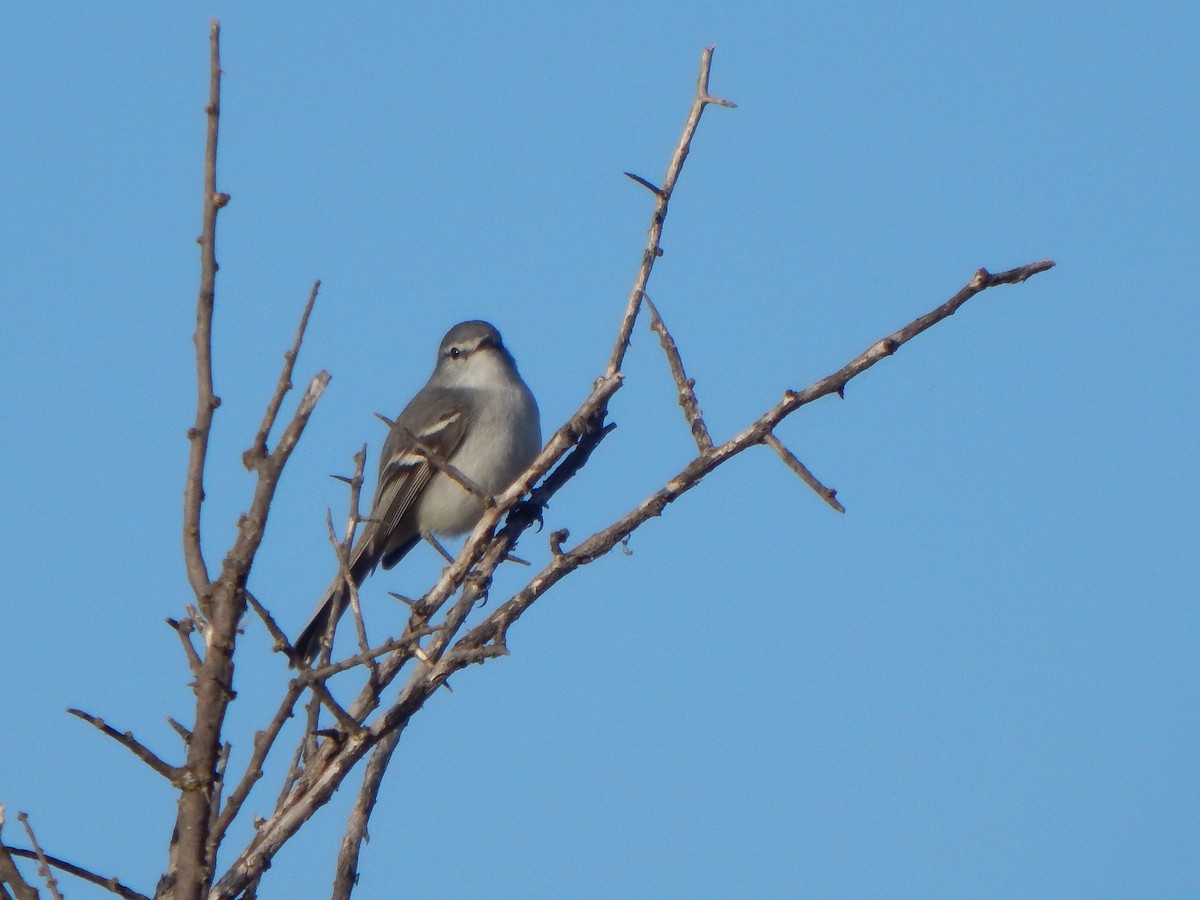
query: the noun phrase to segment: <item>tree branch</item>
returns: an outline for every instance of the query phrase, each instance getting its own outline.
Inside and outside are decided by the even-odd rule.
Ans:
[[[185,551],[190,579],[208,623],[205,654],[195,680],[196,716],[185,764],[176,783],[181,788],[167,869],[157,888],[155,896],[175,900],[198,900],[207,893],[212,880],[210,830],[221,815],[212,800],[220,785],[221,735],[228,704],[233,697],[234,653],[239,626],[247,606],[245,584],[264,535],[272,499],[283,471],[330,377],[323,371],[314,376],[270,455],[255,454],[253,468],[258,476],[249,509],[238,521],[236,538],[223,559],[219,578],[210,582],[200,551],[199,531],[206,447],[216,402],[212,395],[211,341],[216,269],[214,246],[216,211],[228,201],[227,195],[216,193],[216,155],[220,102],[219,24],[213,21],[210,33],[210,90],[205,174],[204,229],[201,239],[201,274],[197,308],[197,373],[200,397],[185,493]],[[306,307],[294,346],[287,356],[276,395],[285,392],[310,308]],[[277,413],[274,397],[263,420],[269,429]],[[254,450],[265,450],[265,437],[260,445],[256,437]]]
[[[604,554],[715,469],[749,447],[767,442],[787,461],[796,459],[773,437],[772,428],[806,403],[837,390],[926,328],[949,315],[975,293],[999,283],[1014,283],[1053,265],[1046,262],[994,276],[981,269],[970,284],[944,305],[870,347],[840,370],[799,393],[791,391],[741,433],[714,447],[673,340],[651,305],[652,324],[663,341],[698,453],[675,477],[624,516],[571,549],[562,549],[560,536],[550,563],[476,627],[458,636],[477,598],[489,587],[493,573],[524,531],[539,519],[548,499],[579,471],[612,426],[604,424],[610,400],[623,383],[620,370],[660,244],[667,209],[704,107],[710,104],[733,106],[708,93],[711,47],[703,52],[695,97],[661,188],[637,178],[655,194],[656,202],[645,249],[606,370],[574,416],[554,433],[532,464],[505,492],[491,499],[459,554],[413,607],[403,635],[385,644],[385,658],[361,642],[359,655],[341,663],[302,670],[292,683],[311,688],[309,723],[273,814],[259,824],[243,851],[211,889],[210,898],[233,898],[253,890],[281,846],[328,800],[363,756],[372,755],[343,844],[333,890],[349,894],[379,783],[396,742],[415,713],[455,670],[506,653],[506,629],[540,596],[566,574]],[[213,722],[218,729],[228,697],[237,620],[245,605],[244,581],[262,535],[275,480],[329,376],[322,373],[314,379],[293,420],[269,458],[255,464],[260,478],[252,508],[239,524],[238,540],[226,558],[220,580],[211,586],[216,614],[201,684],[212,683],[198,705],[198,732],[192,743],[211,747]],[[379,659],[353,703],[343,708],[329,693],[324,680],[354,664],[367,664]],[[415,657],[397,697],[377,717],[382,695]],[[319,730],[318,713],[322,703],[333,712],[338,727]],[[234,798],[242,799],[242,782],[216,819],[223,828]],[[438,625],[432,621],[460,590],[461,594]],[[194,760],[207,761],[208,755],[189,753],[189,772]],[[424,634],[434,636],[425,651],[418,644]],[[213,781],[198,777],[198,787],[208,790]],[[212,694],[216,685],[227,691],[223,698]],[[289,716],[297,698],[285,698]]]
[[[243,454],[243,461],[247,469],[253,470],[268,454],[266,442],[277,418],[279,410],[286,395],[293,388],[292,379],[294,368],[321,283],[318,279],[314,283],[302,314],[293,345],[284,355],[284,365],[273,395],[266,409],[262,423],[250,449]]]
[[[0,803],[0,891],[6,884],[12,888],[17,900],[38,900],[39,892],[25,880],[12,858],[13,854],[37,860],[38,855],[32,851],[23,851],[10,847],[3,843],[2,838],[3,827],[5,823],[5,807]],[[6,890],[3,895],[8,896]]]
[[[217,212],[229,202],[229,195],[217,193],[216,182],[217,143],[219,130],[220,92],[219,23],[213,20],[210,31],[210,93],[207,109],[207,130],[201,236],[197,239],[201,249],[201,273],[194,340],[196,359],[198,398],[194,424],[188,433],[191,446],[185,488],[183,535],[185,564],[192,589],[202,609],[208,604],[210,580],[200,541],[201,509],[204,498],[204,469],[213,415],[220,402],[213,390],[212,355],[212,322],[214,309],[216,272],[215,243]]]
[[[103,719],[76,708],[69,708],[67,712],[89,723],[122,745],[157,773],[175,785],[182,772],[181,768],[168,764],[137,740],[130,731],[120,732],[106,723]]]
[[[696,457],[660,489],[608,527],[593,534],[572,550],[561,552],[519,592],[492,612],[485,620],[461,638],[456,646],[465,649],[482,648],[491,641],[502,640],[508,628],[539,597],[571,571],[604,555],[646,521],[661,514],[667,505],[700,483],[703,477],[747,448],[764,442],[778,423],[804,405],[831,393],[843,393],[846,383],[895,351],[918,334],[951,315],[969,299],[982,291],[1000,284],[1014,284],[1053,267],[1054,262],[1047,260],[993,275],[981,268],[969,283],[945,303],[874,344],[837,371],[800,392],[786,391],[783,399],[735,437]]]
[[[695,380],[687,377],[676,342],[668,330],[657,309],[648,296],[643,293],[643,298],[651,318],[650,327],[658,335],[679,393],[679,403],[697,446],[698,451],[703,454],[713,447],[711,436],[703,419],[701,410],[694,390]]]
[[[663,227],[670,199],[690,150],[691,143],[704,110],[710,104],[735,109],[735,104],[710,95],[708,87],[714,47],[710,46],[702,52],[695,96],[680,139],[670,160],[662,186],[657,188],[638,176],[630,176],[651,190],[656,198],[656,204],[641,265],[634,282],[607,369],[610,376],[620,371],[644,293],[655,261],[662,253],[660,244]]]
[[[348,900],[358,880],[358,866],[361,844],[367,837],[368,823],[378,797],[379,787],[404,729],[397,729],[377,743],[370,755],[363,777],[363,782],[349,817],[337,858],[331,896],[331,900]]]
[[[240,782],[228,796],[224,808],[217,817],[210,834],[210,848],[218,849],[229,827],[237,816],[252,789],[263,774],[262,767],[284,724],[293,716],[295,703],[303,692],[303,685],[294,678],[289,685],[275,715],[266,729],[255,734],[253,752]]]
[[[18,819],[24,827],[38,863],[38,874],[45,879],[48,889],[55,900],[64,900],[58,888],[58,884],[52,873],[48,860],[41,847],[29,822],[28,815],[23,812],[18,812]]]
[[[486,508],[494,502],[492,495],[463,473],[434,449],[423,443],[409,430],[377,412],[376,417],[401,434],[408,443],[406,449],[416,453],[436,469],[454,481],[466,491],[480,499]]]
[[[799,459],[772,433],[768,433],[764,438],[764,443],[775,451],[787,466],[798,475],[819,496],[837,512],[844,513],[846,508],[836,499],[836,491],[823,485]]]
[[[147,896],[123,884],[115,877],[106,878],[82,867],[48,854],[41,854],[47,864],[66,873],[103,888],[127,900],[151,900]],[[32,850],[0,845],[0,884],[5,883],[4,866],[3,861],[6,853],[14,856],[35,860],[39,858],[38,853]],[[37,898],[36,890],[30,897]],[[18,890],[17,897],[23,897]]]
[[[176,631],[188,660],[189,667],[194,677],[199,675],[202,668],[203,663],[190,639],[191,635],[195,629],[195,623],[190,617],[181,621],[168,617],[165,622]]]
[[[217,266],[215,249],[217,211],[228,203],[229,195],[217,193],[216,176],[221,79],[219,23],[213,19],[210,29],[210,75],[202,216],[200,285],[197,302],[195,342],[198,395],[195,425],[188,431],[191,444],[184,503],[184,555],[188,576],[202,612],[213,622],[212,582],[201,549],[201,508],[204,498],[204,470],[213,415],[220,402],[213,393],[212,334]],[[214,642],[210,642],[201,671],[196,677],[197,718],[188,747],[186,774],[178,803],[176,827],[172,837],[167,870],[155,894],[177,900],[200,900],[211,876],[207,870],[208,792],[214,780],[225,701],[217,698],[230,692],[232,665],[219,666]],[[218,680],[216,668],[223,668],[226,677]]]

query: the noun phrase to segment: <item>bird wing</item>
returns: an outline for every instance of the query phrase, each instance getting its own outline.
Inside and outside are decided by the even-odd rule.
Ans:
[[[372,521],[355,550],[351,565],[364,575],[381,562],[389,569],[420,536],[414,526],[403,521],[436,470],[417,449],[417,443],[447,460],[457,450],[465,435],[469,418],[467,404],[453,391],[423,392],[426,408],[437,408],[443,413],[431,422],[430,417],[420,415],[415,402],[405,409],[389,433],[381,453],[379,477],[370,515]]]

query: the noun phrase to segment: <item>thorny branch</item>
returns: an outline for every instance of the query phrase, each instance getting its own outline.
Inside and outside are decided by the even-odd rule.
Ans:
[[[23,879],[12,860],[13,856],[36,861],[43,876],[49,877],[48,870],[42,866],[49,866],[102,888],[127,900],[151,900],[146,896],[120,882],[119,878],[107,878],[83,867],[43,852],[35,839],[24,812],[20,812],[17,816],[24,826],[34,848],[25,851],[23,847],[10,847],[0,840],[0,892],[6,886],[12,889],[18,900],[37,900],[37,889]],[[4,833],[5,815],[4,805],[0,804],[0,839]],[[58,881],[52,888],[55,896],[61,896],[58,892]],[[1,892],[0,896],[8,896]]]
[[[257,878],[274,854],[317,808],[325,803],[355,765],[367,754],[372,756],[343,840],[334,879],[334,896],[348,896],[357,874],[359,851],[381,779],[399,737],[413,715],[456,670],[506,653],[506,630],[539,596],[576,568],[603,555],[682,494],[695,487],[706,474],[749,447],[767,443],[803,478],[808,470],[773,436],[772,429],[803,405],[836,390],[919,333],[949,315],[977,292],[1000,283],[1014,283],[1052,266],[1048,261],[994,276],[982,271],[950,301],[872,346],[835,373],[800,392],[791,392],[735,437],[715,447],[701,415],[692,380],[686,376],[677,346],[644,291],[657,256],[667,207],[704,108],[710,104],[733,106],[708,94],[711,47],[704,52],[693,105],[661,188],[634,177],[653,191],[656,203],[644,252],[606,374],[574,416],[557,431],[525,474],[487,509],[458,556],[424,596],[415,602],[404,637],[433,635],[423,649],[417,637],[381,661],[346,712],[356,729],[339,722],[338,739],[321,741],[275,814],[262,824],[241,855],[215,886],[213,897],[232,897]],[[677,385],[684,414],[697,445],[697,456],[663,487],[609,526],[567,551],[560,546],[549,564],[519,591],[464,635],[458,636],[478,597],[487,592],[494,571],[524,530],[537,521],[546,503],[582,466],[612,426],[604,424],[609,401],[622,384],[620,370],[637,312],[645,299]],[[409,662],[414,665],[396,701],[369,724],[385,691]],[[835,510],[840,507],[833,493],[809,474],[805,479]],[[462,593],[438,626],[432,620],[456,592]]]
[[[401,434],[406,442],[406,449],[417,454],[440,472],[454,481],[469,493],[479,498],[486,508],[493,502],[491,495],[444,458],[440,453],[424,444],[412,432],[385,416],[376,412],[376,417]]]
[[[208,893],[216,851],[209,837],[221,819],[220,798],[224,748],[221,738],[226,710],[233,697],[234,654],[239,627],[247,607],[245,585],[264,534],[273,497],[283,471],[330,377],[325,371],[314,375],[272,450],[265,445],[283,399],[291,387],[291,375],[318,288],[314,285],[264,420],[244,459],[257,477],[249,509],[239,518],[236,536],[221,565],[220,575],[212,582],[200,551],[200,510],[203,499],[203,478],[209,430],[217,401],[212,391],[213,378],[211,352],[216,273],[215,240],[217,212],[228,204],[229,195],[218,192],[216,182],[217,139],[219,128],[221,74],[218,22],[213,21],[210,32],[210,77],[205,165],[196,342],[198,401],[195,425],[189,430],[191,449],[185,495],[184,549],[190,580],[206,622],[204,654],[193,684],[196,701],[195,723],[187,747],[187,758],[178,775],[180,792],[167,869],[156,890],[156,897],[178,900],[198,900]]]
[[[710,46],[702,52],[695,96],[686,121],[681,138],[669,163],[663,183],[657,188],[645,179],[630,173],[625,173],[650,190],[657,199],[641,264],[632,288],[606,373],[611,376],[620,371],[640,306],[655,260],[662,255],[660,240],[670,199],[689,152],[693,138],[704,110],[709,104],[736,109],[736,104],[710,94],[708,88],[714,47]]]
[[[561,552],[520,591],[494,611],[460,640],[457,646],[466,650],[486,647],[490,642],[503,641],[506,631],[534,601],[570,572],[604,555],[647,520],[661,514],[667,505],[700,483],[701,479],[717,467],[748,448],[764,442],[778,423],[801,407],[831,393],[841,393],[849,381],[895,351],[918,334],[952,314],[968,299],[983,290],[997,285],[1018,283],[1053,266],[1053,261],[1045,260],[995,275],[980,269],[972,280],[950,300],[891,335],[876,342],[836,372],[799,392],[787,391],[779,402],[736,436],[693,459],[661,488],[608,527],[591,535],[572,550]]]
[[[801,391],[790,391],[739,433],[717,445],[710,434],[676,342],[645,291],[657,257],[669,204],[705,107],[735,105],[708,92],[713,48],[703,50],[693,101],[661,186],[631,174],[655,199],[647,241],[605,371],[574,415],[555,432],[532,464],[505,492],[493,498],[431,451],[429,462],[484,499],[484,512],[459,554],[424,595],[413,602],[402,634],[371,648],[360,623],[358,654],[332,664],[324,654],[314,666],[299,665],[266,729],[257,733],[245,772],[221,802],[230,746],[221,739],[226,708],[233,697],[233,658],[239,626],[249,604],[266,625],[277,650],[291,658],[291,646],[269,611],[246,591],[246,581],[262,539],[278,479],[330,377],[323,371],[313,378],[273,449],[267,445],[286,396],[320,283],[314,283],[272,397],[242,462],[257,475],[254,495],[214,581],[202,554],[200,536],[206,454],[218,398],[213,389],[212,344],[216,273],[215,239],[217,215],[230,198],[217,190],[216,163],[221,77],[218,23],[210,32],[210,76],[196,329],[197,409],[192,427],[184,503],[183,543],[187,574],[201,612],[173,625],[182,640],[195,681],[196,720],[192,731],[179,727],[188,754],[184,766],[169,766],[137,741],[83,712],[72,711],[113,737],[181,789],[168,867],[156,890],[156,898],[230,898],[253,895],[279,848],[326,802],[364,756],[371,756],[339,853],[333,896],[349,897],[357,877],[359,854],[383,774],[410,719],[457,670],[507,653],[506,632],[535,601],[566,575],[605,554],[716,468],[752,446],[768,445],[834,509],[841,510],[834,491],[822,485],[773,433],[778,424],[806,404],[831,393],[842,394],[847,383],[988,287],[1019,282],[1053,266],[1049,260],[994,275],[982,269],[952,299],[875,343],[838,370]],[[683,413],[696,445],[696,455],[660,488],[608,526],[568,549],[565,528],[551,535],[551,560],[520,589],[464,634],[469,616],[491,587],[493,573],[526,530],[538,523],[549,500],[577,474],[614,426],[606,421],[610,401],[623,384],[622,366],[643,300],[670,367]],[[306,727],[272,814],[260,822],[239,856],[218,880],[214,868],[217,852],[262,775],[265,762],[305,692],[309,695]],[[360,665],[369,673],[356,698],[345,706],[333,697],[325,682]],[[338,555],[343,578],[354,532],[364,456],[360,454],[352,491],[351,523]],[[118,883],[46,856],[45,861],[126,897],[143,897]],[[24,896],[11,857],[31,853],[0,846],[0,878]],[[381,699],[407,668],[407,679],[389,706]],[[201,656],[189,635],[197,627],[206,639]],[[320,728],[320,707],[332,714],[334,727]]]

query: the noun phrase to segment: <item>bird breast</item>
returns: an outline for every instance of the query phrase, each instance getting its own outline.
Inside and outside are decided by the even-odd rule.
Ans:
[[[461,445],[448,461],[476,484],[492,495],[502,493],[531,462],[541,448],[539,417],[535,401],[525,386],[519,383],[487,389],[488,397],[480,397],[474,416]],[[471,529],[480,518],[483,508],[481,500],[449,477],[439,472],[434,475],[419,500],[415,518],[421,530],[447,536],[459,535]]]

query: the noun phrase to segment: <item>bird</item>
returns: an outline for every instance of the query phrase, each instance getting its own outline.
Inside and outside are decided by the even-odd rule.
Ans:
[[[414,440],[435,453],[484,491],[494,495],[505,491],[535,458],[542,446],[539,408],[496,328],[486,321],[472,320],[454,325],[441,341],[433,374],[392,423],[380,454],[378,480],[367,522],[350,552],[349,573],[357,588],[379,565],[390,570],[426,536],[459,536],[472,529],[484,510],[481,498],[435,467],[414,445]],[[340,572],[326,591],[307,625],[294,643],[295,658],[309,663],[317,656],[331,622],[341,617],[349,602],[349,590]]]

